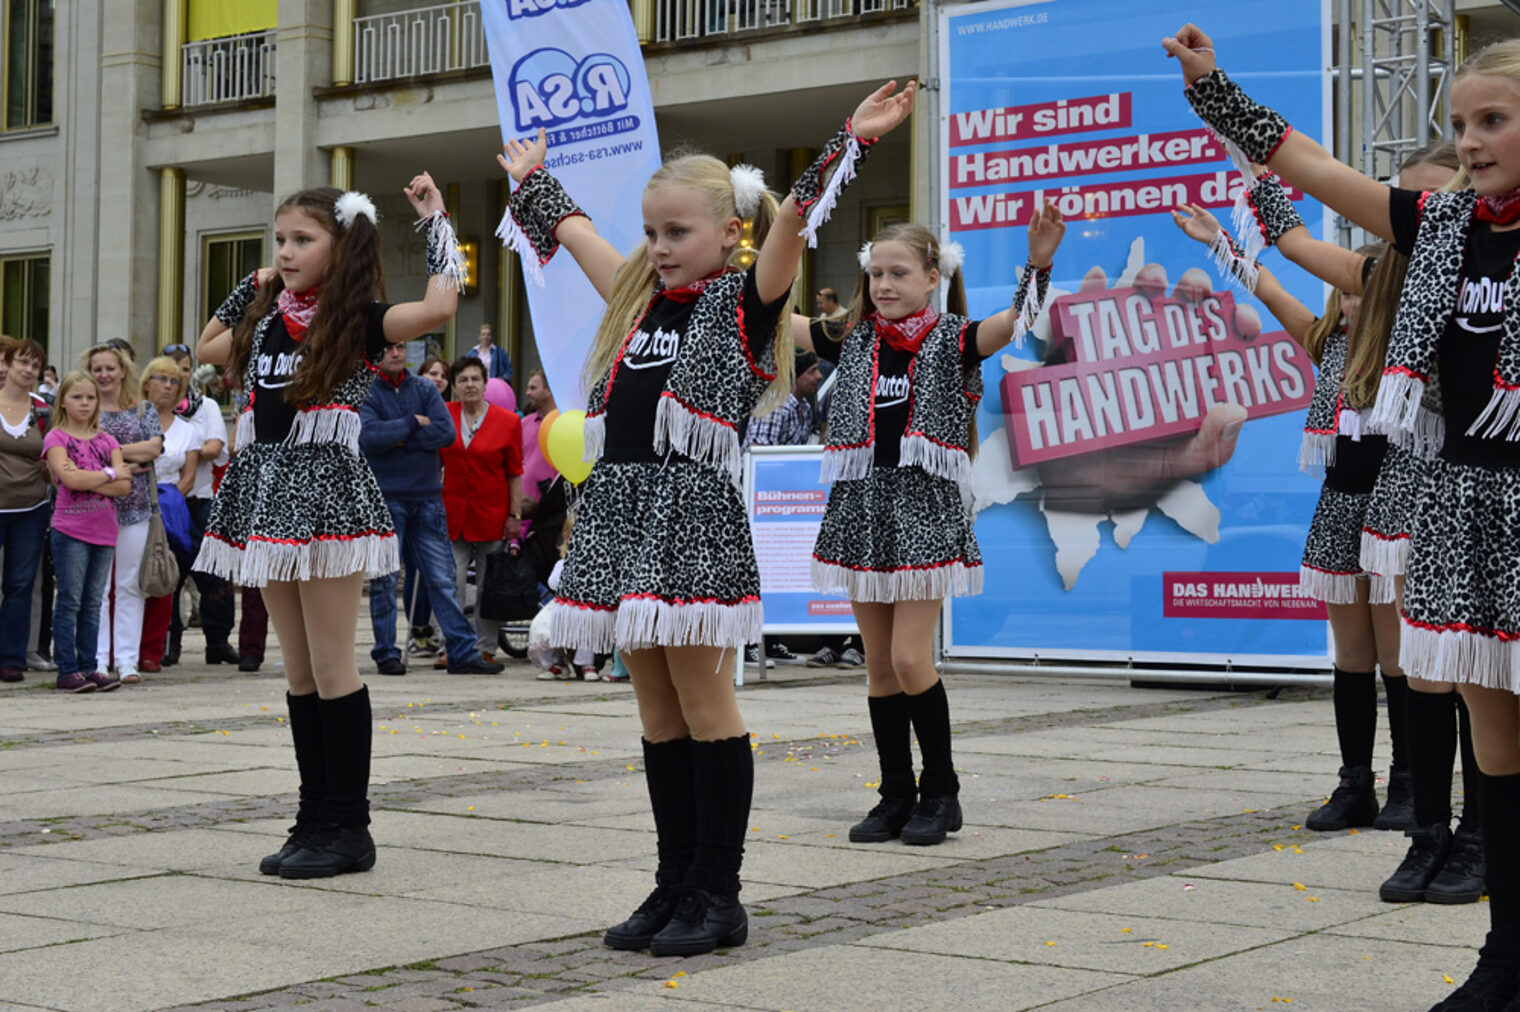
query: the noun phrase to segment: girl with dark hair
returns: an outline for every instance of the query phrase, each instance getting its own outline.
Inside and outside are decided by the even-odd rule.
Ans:
[[[971,458],[977,444],[974,415],[982,392],[981,362],[1026,332],[1047,296],[1052,260],[1066,229],[1057,208],[1048,201],[1032,215],[1028,231],[1029,257],[1010,308],[979,322],[967,319],[960,246],[941,243],[928,229],[912,224],[889,225],[860,251],[861,271],[849,312],[850,329],[838,342],[810,329],[806,317],[793,317],[793,340],[839,366],[829,410],[823,476],[832,486],[814,551],[811,571],[815,588],[846,592],[863,639],[868,677],[868,708],[881,766],[880,801],[848,834],[853,842],[883,842],[896,837],[912,845],[936,845],[962,826],[958,779],[953,767],[948,699],[932,658],[933,632],[944,597],[979,594],[984,574],[971,523]],[[911,746],[914,731],[922,753],[922,774],[915,783]],[[942,314],[933,296],[944,285]]]
[[[306,879],[369,869],[375,862],[367,799],[372,730],[369,696],[355,665],[355,636],[362,582],[399,568],[393,523],[373,474],[358,450],[359,412],[383,349],[439,328],[455,313],[461,272],[454,234],[434,181],[425,172],[413,178],[404,191],[427,233],[429,283],[422,301],[386,305],[375,206],[364,194],[322,187],[301,191],[282,202],[275,216],[276,265],[245,277],[207,324],[196,347],[199,360],[229,367],[247,392],[248,402],[236,421],[234,457],[214,499],[196,566],[240,585],[259,587],[284,652],[291,731],[301,783],[297,819],[283,847],[260,862],[261,873]]]

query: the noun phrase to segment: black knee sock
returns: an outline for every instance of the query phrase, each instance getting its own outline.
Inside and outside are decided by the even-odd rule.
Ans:
[[[692,739],[686,737],[658,743],[642,741],[647,786],[657,833],[658,865],[655,878],[658,884],[672,886],[681,885],[692,860],[694,837]]]
[[[919,785],[919,796],[958,795],[959,785],[953,766],[948,698],[942,681],[936,681],[933,687],[923,693],[907,696],[911,721],[918,740],[923,762]]]
[[[1480,773],[1480,802],[1483,823],[1484,879],[1489,898],[1491,928],[1485,949],[1512,959],[1520,959],[1520,862],[1515,859],[1520,852],[1520,774],[1495,777]]]
[[[872,730],[880,763],[881,775],[878,792],[883,798],[900,797],[913,797],[916,792],[913,765],[909,697],[902,692],[886,696],[868,696],[868,705]]]
[[[369,825],[368,792],[372,743],[372,715],[367,687],[361,687],[358,691],[338,698],[320,700],[327,771],[328,795],[327,804],[329,821],[345,827],[360,827]]]
[[[1481,829],[1483,807],[1480,802],[1481,787],[1479,770],[1473,749],[1473,739],[1470,715],[1464,699],[1457,693],[1453,693],[1458,715],[1460,752],[1462,763],[1463,799],[1461,816],[1463,826],[1471,830]]]
[[[1391,744],[1391,768],[1395,771],[1409,770],[1407,704],[1409,690],[1407,680],[1403,675],[1395,677],[1383,672],[1381,679],[1384,687]]]
[[[1451,782],[1456,740],[1456,693],[1427,693],[1410,687],[1407,692],[1409,769],[1411,773],[1415,821],[1418,826],[1449,825],[1451,818]],[[1390,712],[1393,704],[1390,696]]]
[[[702,888],[722,896],[736,896],[740,890],[740,873],[754,786],[753,756],[748,735],[713,741],[692,741],[691,751],[695,833],[692,859],[685,878],[686,884]]]
[[[286,698],[299,778],[299,803],[296,820],[299,824],[315,824],[327,821],[326,800],[328,789],[323,729],[320,705],[316,693],[298,696],[287,693]]]
[[[1376,724],[1377,696],[1376,683],[1372,673],[1348,672],[1336,667],[1334,671],[1333,700],[1336,728],[1341,753],[1342,765],[1348,767],[1371,767]]]

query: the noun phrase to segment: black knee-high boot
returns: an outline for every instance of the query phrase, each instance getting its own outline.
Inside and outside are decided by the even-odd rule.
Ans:
[[[654,955],[694,955],[744,943],[747,937],[747,915],[738,898],[742,860],[754,785],[754,762],[748,735],[712,741],[692,741],[691,751],[695,828],[692,858],[679,902],[667,925],[652,937],[649,951]]]
[[[1448,861],[1451,842],[1450,788],[1456,740],[1455,693],[1426,693],[1410,687],[1407,692],[1407,727],[1409,770],[1415,826],[1406,831],[1411,839],[1406,855],[1394,874],[1379,887],[1380,898],[1388,902],[1421,902]],[[1391,712],[1394,698],[1390,695],[1389,706]]]
[[[958,831],[962,825],[962,813],[958,799],[959,785],[953,763],[948,698],[942,681],[937,681],[928,691],[907,697],[912,724],[918,739],[923,765],[919,783],[919,800],[910,819],[900,832],[903,843],[926,845],[941,843],[948,832]]]
[[[1379,812],[1373,785],[1371,764],[1376,723],[1377,693],[1373,673],[1346,672],[1336,667],[1334,671],[1333,705],[1342,764],[1338,773],[1340,781],[1325,804],[1306,818],[1305,827],[1318,831],[1333,831],[1355,826],[1370,826]]]
[[[281,864],[280,874],[284,878],[315,878],[371,869],[376,861],[374,842],[368,830],[369,816],[368,792],[373,731],[370,701],[367,687],[361,687],[358,691],[338,698],[320,700],[327,773],[327,817],[331,825],[327,839],[321,847],[307,846]]]
[[[1409,765],[1408,699],[1410,692],[1406,677],[1383,674],[1381,675],[1387,704],[1387,717],[1392,748],[1386,800],[1373,823],[1375,828],[1389,830],[1404,830],[1414,828],[1416,824],[1413,807],[1412,780]]]
[[[1460,822],[1452,837],[1445,864],[1426,889],[1426,901],[1440,903],[1474,903],[1480,900],[1484,889],[1485,863],[1482,829],[1479,776],[1476,760],[1473,754],[1471,720],[1465,703],[1457,693],[1451,693],[1457,713],[1463,774],[1463,805]],[[1449,762],[1446,771],[1449,785],[1451,771]]]
[[[1515,861],[1520,849],[1520,774],[1494,777],[1482,773],[1479,800],[1482,812],[1483,834],[1491,926],[1475,968],[1466,982],[1431,1011],[1460,1012],[1506,1008],[1520,991],[1520,864]]]
[[[884,842],[898,836],[911,815],[917,795],[912,758],[910,705],[906,693],[899,692],[888,696],[868,696],[869,714],[881,770],[878,792],[882,800],[858,823],[851,827],[848,838],[853,842]]]
[[[295,823],[281,849],[261,859],[259,869],[262,874],[277,875],[282,864],[305,845],[309,835],[327,824],[326,805],[327,777],[322,725],[318,698],[315,693],[298,696],[286,693],[290,729],[295,752],[299,781],[299,800]]]
[[[648,947],[654,935],[668,924],[681,896],[681,888],[693,858],[695,825],[692,750],[692,739],[683,738],[657,743],[642,741],[646,781],[656,828],[658,859],[655,888],[629,918],[604,933],[604,943],[615,949],[636,950]]]

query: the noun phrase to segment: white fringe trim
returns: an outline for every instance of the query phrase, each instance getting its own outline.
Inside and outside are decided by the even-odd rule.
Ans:
[[[1417,412],[1413,428],[1396,430],[1387,435],[1391,443],[1404,449],[1421,460],[1432,460],[1438,456],[1445,442],[1444,417],[1422,405]]]
[[[589,649],[599,653],[611,653],[616,647],[617,642],[614,635],[616,612],[580,606],[557,599],[553,605],[552,623],[549,639],[551,646],[572,649]]]
[[[868,477],[874,462],[874,441],[861,446],[835,449],[826,445],[821,464],[820,481],[825,484],[831,484],[837,481],[856,480]]]
[[[440,245],[447,251],[442,271],[434,277],[435,284],[445,291],[451,284],[457,292],[463,293],[468,280],[465,256],[459,245],[455,231],[446,212],[439,210],[415,222],[414,228],[419,231],[426,229],[428,246]]]
[[[328,443],[340,444],[357,456],[359,452],[359,435],[361,427],[361,418],[358,412],[344,408],[330,408],[323,407],[306,409],[299,411],[284,442],[290,445]]]
[[[1317,473],[1334,464],[1336,455],[1336,434],[1305,431],[1302,438],[1298,462],[1300,470],[1309,473]]]
[[[1025,287],[1025,293],[1022,305],[1018,309],[1018,315],[1015,321],[1012,342],[1016,348],[1022,348],[1024,338],[1034,327],[1039,315],[1044,307],[1038,291],[1039,285],[1038,276],[1029,279]],[[942,292],[948,292],[948,285],[942,285]],[[1020,281],[1024,280],[1021,276]]]
[[[972,465],[967,451],[936,443],[921,434],[904,434],[900,441],[899,466],[918,466],[933,475],[955,482],[958,487],[963,506],[969,511],[973,502]]]
[[[1383,538],[1364,530],[1361,535],[1361,545],[1359,553],[1359,565],[1367,572],[1390,578],[1403,575],[1406,570],[1410,541],[1408,537],[1395,539]]]
[[[1416,423],[1426,385],[1424,381],[1405,373],[1386,373],[1381,377],[1378,393],[1370,416],[1369,423],[1372,431],[1386,434],[1392,438],[1401,430],[1412,430]]]
[[[1338,412],[1337,423],[1337,435],[1345,435],[1357,441],[1361,440],[1364,430],[1364,418],[1362,412],[1348,408],[1343,408]]]
[[[505,211],[495,233],[505,246],[509,246],[519,255],[525,276],[537,287],[541,289],[545,287],[544,275],[538,254],[531,242],[513,217],[509,206]]]
[[[1396,599],[1394,578],[1375,573],[1371,573],[1366,576],[1370,583],[1368,603],[1378,605],[1394,603]]]
[[[254,413],[251,406],[238,414],[234,430],[234,448],[241,449],[251,445],[256,441],[256,435]]]
[[[1251,161],[1234,142],[1226,138],[1210,125],[1205,124],[1215,141],[1227,154],[1245,183],[1235,199],[1231,215],[1232,226],[1247,259],[1254,262],[1259,259],[1267,244],[1250,203],[1249,190],[1257,181]]]
[[[1301,564],[1299,578],[1299,586],[1306,594],[1314,599],[1330,604],[1356,604],[1358,581],[1367,578],[1366,574],[1332,574]]]
[[[817,231],[830,217],[845,186],[855,178],[857,161],[862,150],[858,138],[851,132],[839,161],[826,186],[807,214],[805,226],[798,234],[806,239],[808,248],[817,248]]]
[[[969,567],[960,561],[929,569],[909,569],[885,572],[853,569],[814,558],[810,562],[811,581],[815,589],[824,592],[843,591],[851,601],[887,603],[910,600],[939,600],[949,596],[974,596],[983,592],[984,566]]]
[[[1248,291],[1254,293],[1259,282],[1259,267],[1255,261],[1237,256],[1226,233],[1221,229],[1211,240],[1208,247],[1209,254],[1221,278],[1234,283]]]
[[[361,571],[370,579],[395,572],[400,568],[398,544],[395,534],[387,534],[289,544],[253,540],[242,550],[214,537],[206,537],[193,565],[194,569],[213,574],[241,586],[261,587],[272,581],[293,581],[345,577]]]
[[[654,429],[654,449],[663,455],[673,450],[693,459],[708,463],[725,470],[736,486],[741,485],[743,453],[736,431],[720,422],[697,414],[672,397],[661,396],[658,401]]]
[[[1477,684],[1484,687],[1514,692],[1520,685],[1520,641],[1505,641],[1496,637],[1460,630],[1438,631],[1411,625],[1406,619],[1401,626],[1399,662],[1406,674],[1434,681]]]
[[[1504,438],[1510,441],[1520,440],[1520,389],[1506,390],[1496,389],[1484,409],[1465,433],[1469,436],[1488,438]],[[1486,430],[1480,433],[1479,429],[1486,426]]]
[[[722,647],[741,647],[761,640],[764,609],[759,601],[730,604],[711,602],[677,604],[655,599],[641,598],[623,601],[616,612],[615,639],[621,648],[636,649],[657,646],[700,645]]]
[[[584,446],[583,461],[597,462],[604,454],[606,427],[605,414],[589,415],[584,418],[583,431],[583,440]]]

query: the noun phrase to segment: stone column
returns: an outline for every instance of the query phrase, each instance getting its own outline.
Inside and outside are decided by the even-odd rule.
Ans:
[[[355,76],[355,38],[354,34],[355,0],[333,0],[333,44],[332,85],[339,86],[352,84]]]
[[[181,48],[186,41],[187,29],[187,17],[186,0],[163,0],[162,85],[162,109],[176,109],[180,107],[182,96],[182,69]]]
[[[183,283],[185,268],[184,244],[185,228],[185,176],[182,168],[171,166],[160,169],[159,205],[157,341],[153,348],[138,350],[148,352],[149,356],[167,345],[187,341],[183,329]]]
[[[338,189],[346,191],[353,189],[355,149],[351,146],[339,145],[330,149],[330,184]]]
[[[334,6],[331,0],[279,0],[278,26],[276,35],[278,76],[276,87],[274,168],[274,199],[276,204],[290,194],[328,179],[331,168],[330,159],[317,147],[317,104],[314,89],[332,84],[333,36],[332,31]]]

